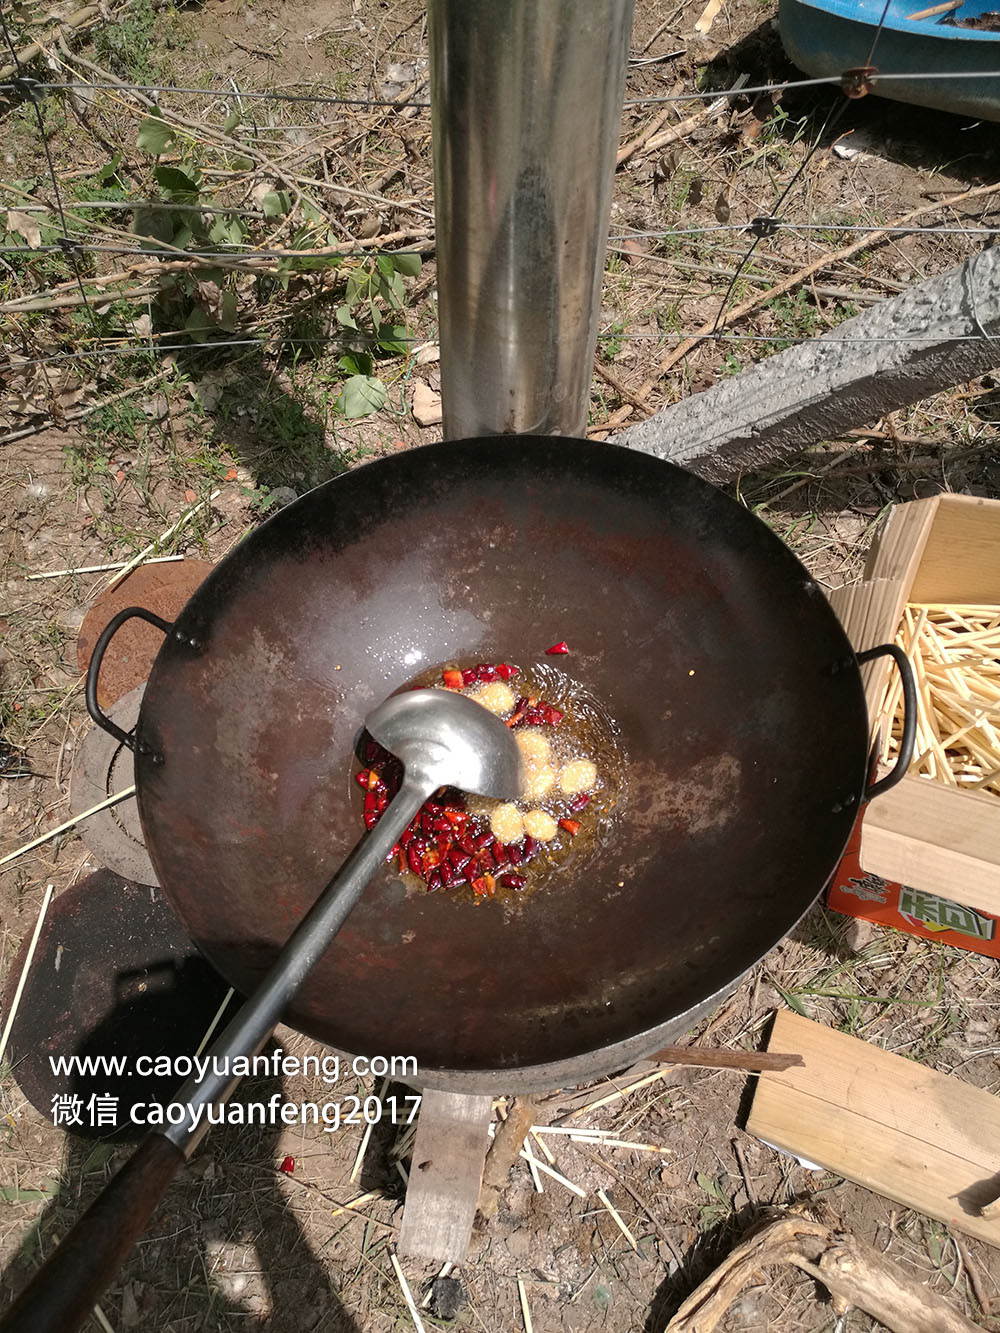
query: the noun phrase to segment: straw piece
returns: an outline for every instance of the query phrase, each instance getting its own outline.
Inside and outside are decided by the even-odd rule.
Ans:
[[[527,1137],[523,1144],[524,1155],[527,1162],[536,1192],[540,1193],[544,1192],[539,1173],[537,1168],[539,1164],[537,1160],[532,1152]]]
[[[614,1131],[606,1129],[556,1125],[541,1125],[531,1127],[531,1133],[545,1135],[549,1134],[573,1136],[582,1138],[587,1137],[598,1139],[613,1136]]]
[[[50,883],[46,889],[33,932],[26,957],[21,972],[0,1041],[0,1061],[2,1061],[36,949],[40,934],[54,889],[54,885]]]
[[[69,568],[26,575],[26,581],[34,581],[54,578],[124,569],[129,562],[112,562],[114,563]],[[146,563],[154,564],[180,561],[184,559],[183,555],[176,554],[168,556],[149,559]]]
[[[550,1166],[555,1166],[555,1158],[544,1139],[537,1131],[537,1127],[533,1127],[530,1132],[540,1150]]]
[[[409,1175],[406,1169],[403,1165],[401,1161],[397,1160],[395,1163],[396,1168],[402,1179],[406,1187],[408,1188],[409,1182]]]
[[[603,1189],[597,1189],[597,1196],[610,1214],[618,1227],[635,1252],[640,1252],[638,1243],[630,1230],[611,1202],[606,1193]]]
[[[390,1255],[391,1262],[393,1267],[413,1323],[417,1333],[425,1333],[424,1326],[395,1252]]]
[[[670,1155],[673,1150],[668,1147],[655,1145],[647,1143],[640,1143],[618,1139],[605,1139],[602,1146],[623,1148],[638,1151],[651,1152],[663,1155]]]
[[[629,1085],[590,1103],[571,1113],[568,1119],[573,1119],[628,1095],[633,1092],[654,1082],[662,1079],[673,1072],[673,1066],[667,1066]]]
[[[195,1058],[200,1056],[214,1033],[227,1007],[235,994],[234,988],[230,988],[213,1017],[195,1053]]]
[[[222,493],[217,489],[211,493],[207,500],[200,501],[186,510],[176,522],[126,564],[121,569],[107,584],[107,592],[114,587],[158,549],[162,543],[186,525],[199,510],[210,504]]]
[[[135,794],[136,786],[132,785],[98,803],[92,807],[3,857],[0,861],[0,867],[5,865],[80,823],[85,819]]]
[[[359,1175],[363,1161],[373,1130],[373,1122],[368,1121],[363,1134],[349,1178],[350,1183],[354,1183]],[[384,1100],[388,1085],[388,1078],[383,1080],[378,1096],[380,1103]]]
[[[362,1204],[368,1202],[373,1199],[383,1197],[380,1191],[372,1190],[359,1196],[345,1204],[338,1207],[332,1211],[331,1217],[335,1217],[343,1213],[353,1210]]]
[[[519,1298],[525,1333],[533,1333],[533,1326],[528,1305],[525,1285],[522,1278],[518,1275],[517,1283]]]
[[[92,1312],[103,1333],[115,1333],[114,1329],[100,1305],[96,1304],[93,1308]]]
[[[582,1188],[570,1181],[547,1163],[534,1159],[536,1169],[551,1177],[582,1199],[586,1199],[587,1193]],[[523,1147],[519,1155],[527,1161],[528,1156]]]

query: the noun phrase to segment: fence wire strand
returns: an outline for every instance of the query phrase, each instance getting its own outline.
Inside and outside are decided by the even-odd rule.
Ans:
[[[25,73],[0,9],[4,40],[14,63],[16,77],[0,83],[0,94],[29,103],[43,145],[53,202],[44,202],[0,182],[0,190],[22,195],[19,212],[51,214],[59,226],[55,244],[0,245],[0,254],[20,258],[62,254],[90,323],[95,345],[31,358],[8,355],[7,370],[12,372],[125,355],[210,355],[230,349],[260,348],[269,352],[331,344],[332,334],[317,338],[268,336],[189,339],[184,330],[162,330],[143,341],[121,341],[121,335],[102,333],[84,283],[100,283],[99,275],[84,279],[79,262],[83,255],[104,255],[145,262],[164,260],[164,272],[190,264],[222,266],[228,272],[255,273],[255,266],[301,260],[334,265],[347,258],[417,257],[433,247],[433,231],[409,233],[424,243],[416,248],[380,248],[378,236],[312,248],[261,246],[235,240],[211,249],[169,245],[151,238],[137,245],[93,240],[93,229],[113,236],[123,231],[80,216],[73,209],[131,212],[196,213],[268,220],[269,214],[242,206],[138,199],[79,201],[66,208],[40,108],[45,97],[89,91],[136,95],[133,103],[171,123],[170,97],[203,97],[242,109],[242,103],[338,107],[351,111],[423,112],[431,107],[422,97],[428,79],[421,77],[394,97],[345,97],[320,87],[313,91],[203,87],[92,79],[36,79]],[[843,93],[828,106],[807,150],[765,214],[744,220],[650,230],[623,228],[612,230],[608,240],[611,251],[632,241],[668,241],[728,234],[752,236],[730,275],[710,332],[661,328],[649,333],[601,333],[599,341],[707,341],[789,347],[814,340],[812,336],[721,330],[733,293],[762,243],[780,233],[942,237],[992,238],[1000,234],[1000,226],[946,223],[906,226],[791,219],[779,216],[814,158],[857,95],[856,75],[862,71],[869,88],[881,82],[1000,78],[1000,72],[922,70],[884,73],[873,67],[891,4],[885,0],[864,70],[730,88],[693,89],[626,98],[625,109],[714,102],[752,104],[757,98],[828,86]],[[823,343],[936,343],[941,336],[839,337],[828,331],[821,335]],[[973,332],[956,335],[952,341],[998,341],[983,326],[973,301]],[[345,192],[389,209],[406,207],[405,201],[344,187]],[[38,292],[6,300],[0,308],[11,315],[38,305]],[[288,125],[260,126],[254,121],[248,153],[262,130],[288,130]],[[199,126],[188,120],[176,131],[180,140],[197,135]],[[653,253],[643,257],[686,264],[685,256]],[[428,341],[407,335],[394,340],[409,349]],[[358,346],[375,345],[374,338],[358,335]],[[317,133],[330,133],[337,124],[315,126]],[[654,60],[663,61],[684,54],[682,50]],[[296,309],[278,316],[279,323],[295,314]],[[634,71],[649,62],[629,62]],[[939,206],[943,213],[951,206],[945,198]],[[116,274],[116,281],[139,274]],[[99,76],[98,67],[80,61]]]

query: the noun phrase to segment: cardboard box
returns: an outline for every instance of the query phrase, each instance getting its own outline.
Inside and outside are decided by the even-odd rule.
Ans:
[[[863,583],[832,593],[831,601],[857,651],[894,640],[906,603],[1000,604],[1000,501],[957,495],[944,495],[895,507],[870,553]],[[864,812],[860,836],[859,867],[891,884],[932,894],[995,919],[1000,916],[1000,798],[977,792],[959,790],[909,775],[896,788],[873,801]],[[876,716],[891,667],[886,658],[864,668],[865,689],[875,734],[882,720]]]
[[[1000,918],[941,895],[885,879],[862,868],[859,856],[861,841],[861,820],[856,825],[851,841],[827,892],[827,905],[840,913],[894,928],[908,934],[1000,959]]]

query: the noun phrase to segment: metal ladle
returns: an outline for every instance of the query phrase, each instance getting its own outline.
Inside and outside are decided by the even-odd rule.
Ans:
[[[289,938],[263,981],[207,1051],[209,1068],[203,1081],[193,1076],[176,1093],[171,1104],[185,1107],[182,1122],[150,1135],[83,1216],[0,1322],[0,1333],[70,1332],[82,1322],[144,1228],[175,1172],[192,1153],[208,1129],[207,1106],[224,1104],[241,1080],[226,1073],[235,1057],[256,1054],[267,1040],[285,1008],[336,935],[365,888],[426,799],[443,785],[498,799],[515,799],[521,792],[523,776],[520,751],[509,728],[497,716],[465,696],[441,689],[422,689],[396,694],[373,711],[364,722],[369,735],[404,764],[401,786],[375,826],[360,841]]]

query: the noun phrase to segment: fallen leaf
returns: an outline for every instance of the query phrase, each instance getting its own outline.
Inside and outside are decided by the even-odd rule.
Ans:
[[[731,209],[729,201],[729,192],[727,187],[721,191],[715,202],[714,209],[714,213],[716,218],[719,223],[724,225],[728,223],[731,217]]]
[[[195,286],[195,297],[202,309],[214,320],[219,321],[222,313],[224,293],[217,283],[209,281],[199,280]]]
[[[36,220],[30,215],[9,208],[7,212],[7,227],[8,231],[18,234],[25,240],[30,248],[35,249],[39,248],[41,244],[41,235],[40,228]]]
[[[238,475],[236,468],[230,468],[226,473],[223,480],[230,481],[236,480]]]
[[[688,189],[687,202],[692,206],[696,206],[701,203],[704,196],[704,184],[702,180],[696,177],[691,182]]]
[[[132,326],[134,334],[138,339],[147,339],[151,336],[153,328],[151,316],[147,313],[137,318],[132,322]]]
[[[191,489],[186,489],[184,492],[184,497],[187,503],[191,504],[195,502],[197,498],[196,492]]]

